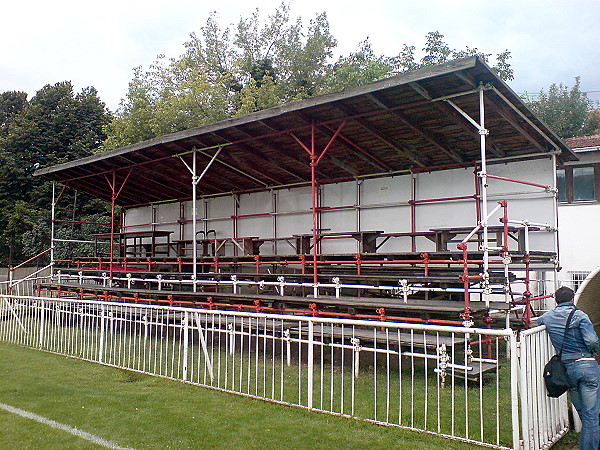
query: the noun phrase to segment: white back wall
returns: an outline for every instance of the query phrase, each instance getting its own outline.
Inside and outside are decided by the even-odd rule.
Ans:
[[[600,242],[597,237],[597,232],[600,227],[600,204],[572,204],[559,206],[559,229],[560,251],[560,261],[562,268],[558,276],[561,281],[570,281],[569,272],[576,271],[582,271],[589,272],[600,265]]]
[[[411,200],[431,200],[452,197],[466,197],[475,195],[475,177],[473,167],[425,173],[419,173],[340,183],[320,186],[320,228],[325,232],[382,231],[386,233],[411,232]],[[217,238],[243,237],[280,238],[312,233],[311,187],[301,187],[274,191],[198,199],[198,230],[215,230]],[[498,180],[488,179],[488,207],[491,212],[499,200],[508,200],[509,218],[554,225],[555,205],[554,196],[540,188]],[[473,197],[459,200],[418,203],[414,208],[416,231],[428,231],[435,228],[458,227],[474,227],[477,222],[476,201]],[[192,239],[192,201],[159,205],[128,210],[125,216],[126,226],[153,223],[156,229],[174,230],[173,239]],[[553,160],[545,159],[488,165],[488,173],[511,178],[553,186]],[[358,243],[352,238],[323,239],[321,251],[325,253],[355,253],[358,249]],[[553,233],[542,232],[531,234],[531,250],[555,251]],[[411,251],[410,237],[393,237],[380,250],[386,252]],[[260,253],[291,254],[292,247],[282,241],[264,243]],[[433,243],[425,237],[416,237],[417,251],[435,251]],[[498,211],[489,221],[489,225],[499,225],[502,212]],[[186,221],[181,229],[178,224],[178,220]],[[451,244],[449,250],[456,250],[455,244]],[[511,248],[516,248],[516,243],[512,243]]]

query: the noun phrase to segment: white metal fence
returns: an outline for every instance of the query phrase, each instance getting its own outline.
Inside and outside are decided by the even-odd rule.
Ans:
[[[548,448],[567,432],[569,431],[567,396],[563,395],[558,399],[554,399],[547,396],[542,374],[544,366],[555,352],[543,325],[521,332],[519,345],[520,355],[519,359],[520,367],[519,381],[522,387],[520,391],[520,401],[524,447],[526,449]]]
[[[305,317],[89,301],[74,299],[0,295],[0,340],[118,367],[170,378],[259,398],[406,428],[499,448],[541,448],[559,438],[567,426],[565,401],[547,399],[537,384],[550,349],[543,327],[525,332],[518,359],[519,344],[513,331]]]

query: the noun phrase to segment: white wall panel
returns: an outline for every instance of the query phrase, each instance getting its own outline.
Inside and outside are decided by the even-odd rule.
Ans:
[[[235,213],[234,204],[235,201],[233,197],[218,197],[205,200],[207,209],[206,224],[207,230],[215,230],[217,238],[231,237],[233,234],[233,228],[231,216]]]
[[[273,237],[273,224],[271,216],[260,216],[258,217],[244,217],[238,219],[238,237],[257,237],[268,238]]]
[[[288,189],[279,191],[278,196],[278,212],[299,211],[303,211],[310,210],[312,204],[311,187],[301,187],[303,188]]]
[[[399,176],[364,180],[362,183],[361,200],[361,204],[375,204],[390,203],[405,202],[410,200],[410,192],[411,178],[409,174],[403,176]]]
[[[152,223],[152,207],[148,206],[143,207],[127,209],[125,216],[125,225],[128,226],[147,224]]]
[[[273,202],[271,192],[257,192],[259,193],[245,194],[240,196],[240,200],[238,214],[241,215],[272,212]]]
[[[322,207],[328,207],[351,206],[356,204],[357,186],[357,182],[345,182],[343,183],[324,185],[321,187],[322,191]]]
[[[475,189],[475,178],[472,167],[463,168],[427,173],[419,173],[415,175],[416,181],[416,198],[417,200],[453,197],[458,197],[474,195]]]
[[[408,202],[411,198],[411,175],[406,175],[321,186],[321,203],[323,207],[355,206],[357,201],[357,184],[360,184],[360,213],[355,208],[321,212],[321,228],[334,232],[379,230],[389,233],[411,231],[411,211]],[[273,216],[238,217],[238,236],[283,237],[312,233],[311,187],[303,187],[276,191],[276,205],[273,205],[273,194],[269,192],[246,194],[239,196],[238,215],[275,213],[277,236],[273,236]],[[490,179],[488,209],[493,209],[499,200],[508,200],[509,218],[553,224],[554,197],[540,188]],[[473,167],[415,174],[415,192],[417,200],[473,195],[475,191]],[[427,231],[433,228],[476,226],[475,200],[459,200],[449,202],[423,203],[416,205],[416,231]],[[219,238],[233,236],[233,216],[236,210],[233,196],[203,199],[198,201],[198,218],[204,218],[204,205],[206,201],[208,213],[206,223],[200,222],[197,229],[215,229]],[[488,173],[548,185],[553,185],[552,160],[545,159],[489,165]],[[357,251],[356,242],[350,239],[324,240],[323,251],[346,253]],[[127,225],[149,223],[152,217],[150,207],[128,210],[126,217]],[[160,222],[175,222],[179,216],[179,204],[175,202],[168,205],[158,205],[157,217]],[[553,233],[538,233],[531,236],[531,249],[553,251]],[[411,251],[410,238],[391,238],[381,251]],[[424,237],[417,237],[417,251],[432,251],[434,245]],[[185,218],[192,219],[191,202],[185,202]],[[191,223],[186,223],[184,237],[191,240]],[[500,225],[499,212],[489,220],[490,225]],[[279,242],[278,246],[288,251],[287,244]],[[267,250],[272,244],[264,243],[263,252]],[[360,223],[356,222],[359,213]]]
[[[356,214],[354,210],[335,210],[333,211],[324,211],[321,217],[321,227],[327,233],[334,233],[356,231]],[[334,237],[321,240],[321,251],[324,253],[354,253],[358,251],[358,244],[356,240],[351,237]]]
[[[278,237],[289,237],[298,234],[306,234],[312,232],[312,215],[309,211],[305,213],[287,214],[282,214],[277,216]]]

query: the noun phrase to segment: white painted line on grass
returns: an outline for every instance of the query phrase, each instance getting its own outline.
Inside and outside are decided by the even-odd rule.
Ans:
[[[4,410],[49,426],[58,429],[68,432],[76,436],[107,448],[119,450],[128,450],[127,448],[121,447],[115,443],[112,442],[95,435],[61,423],[55,421],[36,414],[31,412],[19,409],[6,404],[0,403],[0,409]]]

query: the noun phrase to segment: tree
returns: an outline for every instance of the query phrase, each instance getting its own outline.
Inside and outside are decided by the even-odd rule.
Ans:
[[[462,50],[452,49],[443,40],[444,36],[438,31],[427,33],[425,46],[423,49],[424,55],[421,59],[417,61],[415,55],[415,46],[409,46],[405,44],[398,55],[389,59],[390,64],[394,66],[394,72],[398,73],[413,70],[424,67],[444,63],[454,59],[462,58],[472,56],[478,56],[486,62],[491,62],[490,58],[492,54],[482,52],[475,48],[466,47]],[[495,63],[492,68],[502,80],[511,80],[515,77],[513,71],[508,61],[511,57],[510,51],[506,50],[495,55]]]
[[[525,100],[536,114],[560,137],[565,138],[593,134],[600,130],[600,118],[597,114],[593,114],[594,104],[580,88],[580,77],[575,77],[575,85],[571,88],[561,83],[559,85],[553,84],[549,87],[547,93],[542,90],[535,100],[526,95]]]
[[[193,33],[185,44],[185,53],[178,58],[167,59],[161,54],[146,72],[137,67],[126,97],[119,107],[116,118],[107,129],[108,138],[101,150],[105,150],[131,144],[160,135],[194,127],[315,95],[321,92],[329,73],[328,60],[336,43],[330,33],[325,13],[317,15],[305,31],[301,19],[291,21],[289,14],[289,5],[283,2],[263,24],[258,9],[248,19],[241,19],[234,30],[221,28],[214,13],[210,16],[199,34]]]
[[[415,55],[415,46],[404,45],[397,56],[389,57],[375,54],[368,39],[361,42],[357,50],[332,62],[333,50],[338,43],[331,34],[325,13],[317,14],[305,28],[300,18],[292,20],[289,14],[289,5],[284,2],[263,22],[258,9],[248,18],[242,18],[234,28],[222,28],[213,13],[198,34],[192,33],[181,57],[168,59],[162,54],[145,72],[141,67],[136,68],[125,99],[121,104],[114,120],[107,129],[108,138],[100,150],[107,150],[124,146],[165,134],[202,125],[321,94],[358,86],[403,72],[465,56],[478,55],[487,61],[492,55],[467,47],[463,50],[451,49],[443,40],[444,36],[436,31],[427,34],[422,58],[418,60]],[[510,52],[506,51],[497,55],[494,68],[502,79],[512,79],[513,74],[509,62]]]
[[[13,119],[27,104],[27,93],[16,91],[8,91],[0,93],[0,136],[5,135],[8,129],[9,124],[11,123]]]
[[[51,183],[44,179],[32,176],[36,165],[43,166],[56,164],[91,155],[105,138],[104,129],[110,120],[110,115],[94,88],[87,88],[76,94],[70,81],[43,86],[29,102],[24,93],[7,92],[0,94],[0,110],[4,112],[0,140],[0,260],[4,263],[13,263],[34,255],[49,244],[48,234],[49,204],[51,197]],[[65,201],[71,203],[72,194],[66,194]],[[97,212],[97,205],[92,210],[83,212]]]
[[[375,55],[372,49],[370,41],[367,39],[360,43],[357,51],[353,52],[348,56],[339,58],[337,62],[333,65],[333,73],[327,84],[327,91],[337,91],[353,87],[357,87],[389,76],[393,74],[394,66],[390,58],[382,56]]]

